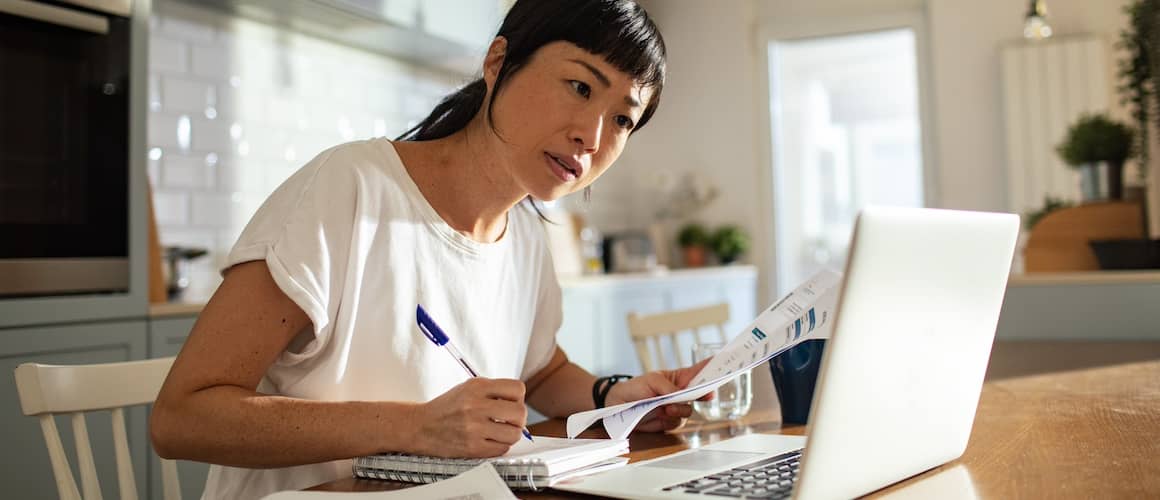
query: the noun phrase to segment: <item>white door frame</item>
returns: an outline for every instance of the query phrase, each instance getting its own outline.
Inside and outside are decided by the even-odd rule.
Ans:
[[[772,42],[847,35],[897,29],[910,29],[914,32],[919,113],[923,169],[923,200],[926,207],[939,206],[934,104],[933,85],[930,56],[930,42],[925,11],[918,9],[846,18],[822,17],[812,19],[758,20],[755,43],[757,60],[758,102],[760,111],[759,130],[764,139],[757,141],[761,146],[758,157],[762,165],[760,177],[767,205],[764,212],[769,219],[766,223],[768,238],[765,259],[769,264],[768,297],[778,298],[778,280],[776,240],[776,192],[774,181],[775,158],[773,154],[773,134],[775,127],[771,111],[769,47]]]

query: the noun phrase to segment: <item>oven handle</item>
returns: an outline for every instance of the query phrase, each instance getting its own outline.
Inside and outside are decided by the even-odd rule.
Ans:
[[[109,34],[109,23],[107,18],[100,16],[27,0],[0,0],[0,12],[66,27],[78,29],[102,35]]]

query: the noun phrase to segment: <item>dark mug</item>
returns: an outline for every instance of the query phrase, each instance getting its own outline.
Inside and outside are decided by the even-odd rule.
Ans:
[[[808,417],[823,353],[824,338],[805,341],[774,357],[769,362],[773,382],[780,405],[783,424],[805,424]]]

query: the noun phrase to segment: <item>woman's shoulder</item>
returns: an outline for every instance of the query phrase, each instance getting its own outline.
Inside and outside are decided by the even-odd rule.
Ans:
[[[393,147],[391,141],[385,138],[372,138],[363,140],[352,141],[336,145],[319,153],[311,163],[316,165],[320,169],[325,169],[331,171],[345,171],[353,173],[383,175],[394,178],[402,170],[400,160]]]
[[[343,143],[322,151],[294,175],[309,186],[330,191],[347,191],[352,193],[371,190],[379,191],[385,188],[398,188],[401,175],[405,175],[405,171],[389,140],[382,138],[374,138]]]

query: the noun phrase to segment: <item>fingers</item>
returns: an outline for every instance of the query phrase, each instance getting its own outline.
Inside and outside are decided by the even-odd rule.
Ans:
[[[637,426],[637,430],[643,432],[658,432],[670,430],[678,428],[684,425],[688,418],[683,417],[668,416],[664,411],[657,413],[651,413]]]
[[[676,370],[674,382],[679,388],[685,388],[705,366],[713,358],[706,358],[691,366]]]
[[[521,428],[509,423],[492,421],[484,425],[480,437],[506,446],[511,446],[523,438]]]
[[[527,415],[527,407],[522,403],[517,403],[505,400],[491,399],[486,402],[483,406],[483,413],[489,420],[503,422],[515,426],[517,430],[522,429],[526,423]]]
[[[664,406],[664,415],[669,418],[686,418],[691,416],[693,410],[690,404],[672,404]]]
[[[510,449],[511,443],[501,442],[485,438],[473,439],[465,449],[462,457],[455,458],[486,458],[499,456],[505,454]]]
[[[685,424],[687,420],[686,418],[672,417],[668,417],[663,420],[663,425],[661,430],[665,430],[664,431],[676,429],[681,427]]]
[[[522,404],[524,400],[526,387],[522,381],[513,379],[498,379],[474,378],[464,383],[471,385],[473,392],[479,393],[488,398],[518,402]]]
[[[671,393],[679,390],[679,387],[672,381],[659,372],[651,372],[642,377],[645,381],[652,393],[656,395],[662,395]]]

